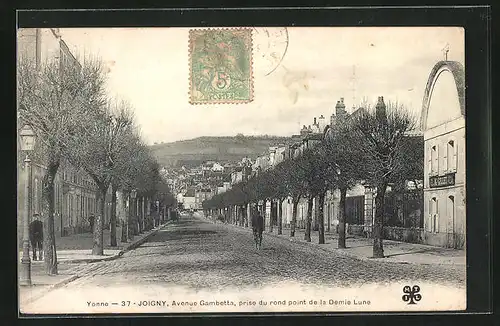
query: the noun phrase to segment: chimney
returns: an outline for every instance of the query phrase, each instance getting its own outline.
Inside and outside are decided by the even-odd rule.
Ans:
[[[323,132],[326,126],[326,120],[324,116],[322,114],[318,119],[318,126],[320,130],[320,132]]]
[[[314,122],[313,125],[316,125],[317,124],[317,120],[315,116],[314,118]]]
[[[345,115],[346,111],[345,110],[344,97],[340,98],[340,101],[337,101],[336,108],[335,106],[337,116],[341,116]]]
[[[305,135],[307,132],[307,128],[304,124],[303,127],[300,131],[301,136],[302,135]]]
[[[378,101],[376,105],[376,115],[377,119],[385,119],[386,117],[386,106],[383,99],[383,96],[379,96],[378,99]]]

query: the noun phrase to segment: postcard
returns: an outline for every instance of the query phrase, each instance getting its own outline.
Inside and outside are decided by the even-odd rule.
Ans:
[[[449,27],[231,27],[81,28],[21,28],[17,30],[19,312],[29,314],[174,313],[375,312],[454,311],[466,309],[465,46],[463,28]]]

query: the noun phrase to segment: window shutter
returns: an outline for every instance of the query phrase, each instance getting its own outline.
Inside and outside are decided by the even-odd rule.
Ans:
[[[427,231],[431,232],[433,229],[433,217],[434,209],[433,202],[432,198],[430,199],[429,200],[428,208],[429,210],[428,215],[429,219],[429,223],[427,225]]]
[[[452,169],[453,171],[457,171],[458,161],[458,154],[457,156],[458,150],[458,142],[454,142],[453,151],[453,164]]]
[[[436,145],[436,168],[435,166],[436,171],[434,171],[438,174],[440,173],[439,162],[440,154],[439,156],[440,152],[439,149],[439,145]]]
[[[439,231],[439,201],[436,197],[436,210],[435,208],[436,220],[435,218],[436,222],[436,233],[440,232]]]
[[[449,148],[450,146],[448,142],[447,142],[443,151],[443,168],[444,172],[447,172],[449,168],[447,159],[448,155],[450,155],[452,154],[447,152],[449,152]]]

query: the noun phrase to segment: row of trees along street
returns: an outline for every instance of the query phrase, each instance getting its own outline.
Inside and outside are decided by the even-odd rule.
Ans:
[[[127,197],[133,189],[140,196],[160,201],[164,205],[175,205],[175,198],[159,175],[159,166],[146,145],[142,142],[139,129],[134,122],[133,109],[127,102],[112,98],[106,93],[106,68],[98,57],[87,56],[81,66],[77,64],[62,64],[59,60],[37,63],[21,55],[18,60],[17,75],[18,109],[18,128],[28,123],[33,129],[38,139],[35,159],[47,167],[42,182],[42,216],[44,224],[44,256],[46,272],[50,274],[57,274],[57,261],[54,225],[54,181],[61,163],[66,162],[87,173],[97,185],[98,213],[94,221],[92,255],[103,255],[103,239],[105,200],[109,186],[112,192],[111,236],[110,245],[116,247],[116,192],[121,191]],[[131,232],[138,234],[141,223],[132,223]]]
[[[346,248],[346,235],[345,224],[347,191],[357,184],[362,184],[376,189],[375,204],[375,214],[372,233],[373,241],[373,257],[384,257],[383,247],[384,199],[389,185],[393,190],[404,189],[407,181],[423,180],[423,140],[419,137],[408,136],[417,126],[416,119],[403,106],[396,103],[388,103],[387,107],[379,104],[374,111],[368,105],[352,114],[344,116],[338,115],[335,124],[330,127],[320,142],[304,150],[301,155],[284,160],[271,169],[260,172],[248,179],[235,185],[228,191],[217,195],[203,203],[204,210],[216,214],[218,210],[225,209],[232,210],[236,206],[241,207],[238,224],[248,226],[247,207],[261,202],[265,208],[266,201],[277,201],[278,212],[277,219],[278,234],[282,234],[282,204],[285,199],[292,198],[292,219],[290,225],[290,237],[295,236],[297,217],[297,206],[301,198],[307,199],[307,215],[304,239],[311,242],[311,230],[313,199],[318,198],[318,208],[319,244],[325,244],[323,206],[327,191],[338,189],[340,193],[340,208],[338,218],[339,228],[338,248]]]

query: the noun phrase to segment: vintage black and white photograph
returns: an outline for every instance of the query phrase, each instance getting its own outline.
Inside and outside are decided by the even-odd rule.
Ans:
[[[371,312],[454,311],[466,309],[465,32],[461,27],[235,27],[17,28],[17,217],[19,310],[27,314],[317,312]]]

